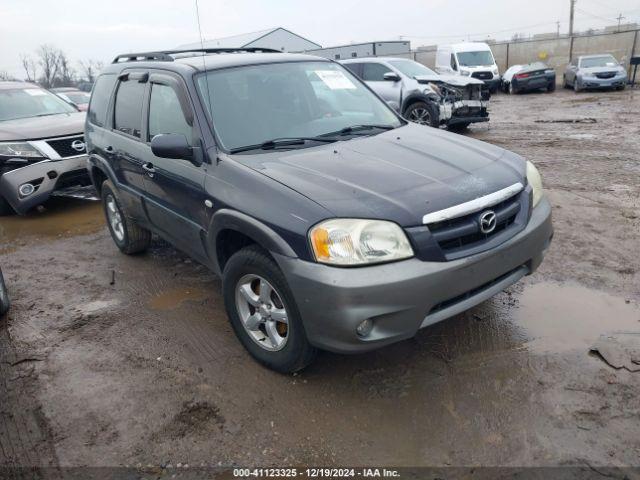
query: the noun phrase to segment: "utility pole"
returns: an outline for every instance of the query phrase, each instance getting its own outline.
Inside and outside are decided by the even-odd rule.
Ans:
[[[555,22],[557,23],[557,36],[559,39],[560,35],[560,21]]]
[[[617,16],[618,24],[618,32],[620,31],[621,21],[621,20],[627,18],[621,15],[623,14],[619,14],[618,18]]]
[[[570,0],[570,10],[569,31],[569,37],[573,37],[574,17],[574,11],[576,0]]]

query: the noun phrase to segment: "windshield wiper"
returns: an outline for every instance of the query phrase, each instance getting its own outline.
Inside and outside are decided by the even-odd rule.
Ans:
[[[321,137],[287,137],[283,138],[280,138],[269,140],[259,144],[244,146],[230,149],[230,153],[236,153],[253,150],[271,150],[280,147],[285,147],[299,145],[303,145],[307,142],[320,142],[327,143],[334,142],[337,140]]]
[[[357,132],[366,131],[377,129],[386,130],[391,130],[397,128],[396,126],[384,124],[363,124],[359,125],[354,125],[346,127],[334,132],[331,132],[321,135],[321,137],[330,137],[338,135],[342,136],[351,135],[357,134]],[[367,132],[362,134],[368,134]]]

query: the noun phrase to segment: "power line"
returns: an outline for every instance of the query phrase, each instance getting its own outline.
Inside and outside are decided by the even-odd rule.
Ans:
[[[471,36],[493,35],[495,34],[516,31],[524,30],[541,26],[555,25],[559,22],[554,21],[552,22],[546,22],[533,25],[518,27],[507,29],[489,32],[463,33],[459,34],[439,35],[428,36],[412,35],[400,35],[400,38],[417,38],[428,39],[447,38],[451,38]]]

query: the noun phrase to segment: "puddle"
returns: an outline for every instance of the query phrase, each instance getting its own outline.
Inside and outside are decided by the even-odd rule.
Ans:
[[[46,207],[40,210],[34,209],[24,216],[16,216],[0,217],[0,252],[6,251],[26,237],[66,237],[94,233],[104,227],[105,223],[101,205],[99,202],[64,198],[54,198],[46,203]]]
[[[210,292],[203,288],[195,287],[191,288],[187,287],[179,287],[173,289],[162,291],[152,297],[148,303],[149,307],[154,310],[158,310],[162,311],[169,310],[173,310],[179,308],[185,301],[202,301],[210,297]]]
[[[577,285],[564,285],[549,283],[538,283],[526,288],[519,300],[519,305],[513,312],[514,324],[525,329],[529,340],[524,343],[528,349],[537,353],[562,352],[573,350],[587,350],[603,333],[615,331],[640,331],[640,308],[632,303],[626,304],[625,299]]]

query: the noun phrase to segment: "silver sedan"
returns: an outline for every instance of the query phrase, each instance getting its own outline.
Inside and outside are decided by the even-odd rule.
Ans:
[[[566,88],[572,87],[576,92],[586,89],[606,89],[613,88],[621,90],[625,88],[627,81],[627,73],[624,67],[610,54],[605,54],[601,55],[590,55],[575,57],[566,68],[563,77],[563,86]]]

